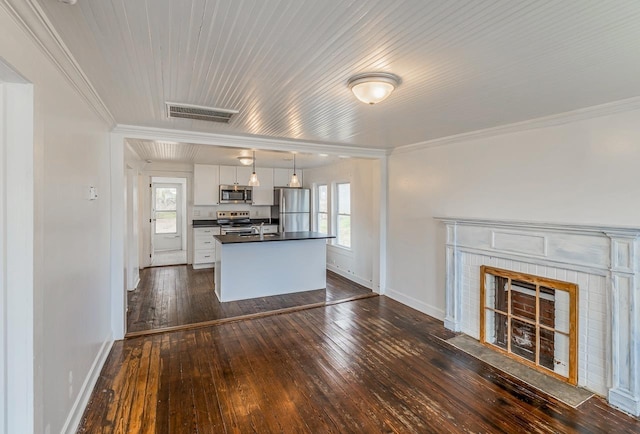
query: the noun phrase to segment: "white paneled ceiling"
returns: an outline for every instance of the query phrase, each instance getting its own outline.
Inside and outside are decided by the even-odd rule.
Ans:
[[[229,165],[235,166],[240,165],[238,157],[245,156],[252,156],[252,150],[218,146],[134,139],[127,139],[128,143],[141,160],[150,160],[154,162],[170,161],[179,163]],[[293,152],[256,150],[256,167],[293,168]],[[340,161],[342,157],[323,154],[322,155],[300,152],[296,152],[296,167],[304,169],[323,166]]]
[[[379,148],[389,148],[540,117],[640,95],[640,0],[424,0],[402,1],[374,0],[246,0],[224,1],[186,0],[81,0],[73,7],[54,0],[37,0],[117,120],[122,124],[233,134],[243,134]],[[400,75],[403,84],[386,101],[374,106],[363,105],[353,97],[345,84],[351,75],[368,71],[384,71]],[[165,117],[165,100],[240,110],[229,125]]]

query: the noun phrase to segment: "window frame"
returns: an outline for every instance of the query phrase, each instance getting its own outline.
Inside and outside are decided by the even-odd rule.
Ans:
[[[333,190],[335,199],[333,202],[334,217],[332,221],[336,230],[336,237],[333,241],[333,246],[343,249],[351,251],[353,238],[351,232],[353,219],[352,216],[351,201],[352,197],[351,192],[351,181],[343,181],[341,182],[335,182]],[[349,216],[349,245],[340,244],[339,221],[341,216]],[[349,185],[349,213],[340,213],[340,185]]]
[[[319,216],[322,214],[326,215],[327,229],[326,235],[331,234],[331,208],[330,204],[331,204],[329,191],[330,191],[328,183],[319,183],[314,186],[315,198],[315,211],[314,224],[316,232],[325,233],[320,231],[320,221]],[[320,211],[320,188],[323,187],[326,189],[326,211]]]

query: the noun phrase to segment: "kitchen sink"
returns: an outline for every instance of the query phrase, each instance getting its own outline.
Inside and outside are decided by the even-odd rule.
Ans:
[[[280,235],[281,234],[273,233],[269,233],[267,234],[263,234],[264,239],[265,238],[276,237]],[[258,234],[241,234],[240,237],[260,237],[260,235]]]

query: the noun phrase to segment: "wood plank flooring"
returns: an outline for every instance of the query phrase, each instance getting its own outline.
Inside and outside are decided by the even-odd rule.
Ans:
[[[327,288],[318,290],[232,302],[220,303],[214,293],[213,269],[194,270],[191,266],[181,266],[154,267],[141,270],[141,280],[136,290],[128,293],[127,333],[134,333],[241,316],[245,315],[272,311],[324,302],[331,302],[365,294],[371,294],[370,290],[331,272],[327,272]]]
[[[206,328],[131,339],[115,343],[89,402],[79,433],[327,433],[524,432],[551,433],[640,432],[640,421],[612,409],[601,398],[593,398],[575,410],[531,388],[524,383],[450,346],[441,340],[452,336],[440,322],[385,297],[376,297],[314,309]]]

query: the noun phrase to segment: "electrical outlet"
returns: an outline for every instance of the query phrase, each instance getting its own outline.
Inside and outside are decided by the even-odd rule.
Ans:
[[[95,187],[91,186],[89,188],[89,200],[96,200],[98,197],[97,189]]]

